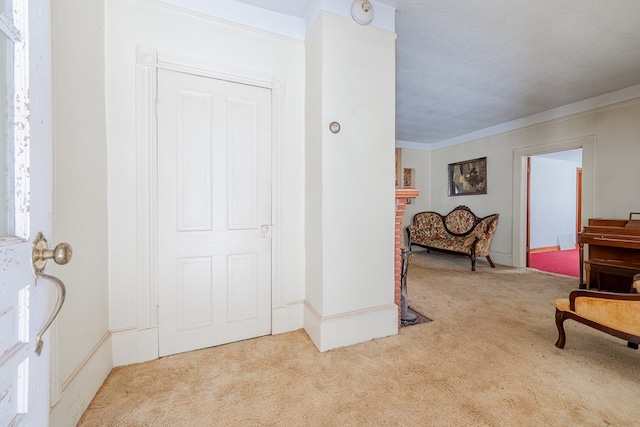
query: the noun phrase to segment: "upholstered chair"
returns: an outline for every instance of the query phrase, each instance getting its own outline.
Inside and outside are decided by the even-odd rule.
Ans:
[[[609,334],[627,341],[629,347],[637,349],[640,342],[640,293],[615,293],[590,290],[575,290],[570,293],[569,298],[556,299],[555,303],[556,309],[555,318],[559,336],[555,345],[559,348],[564,348],[566,340],[563,324],[566,319],[571,319]],[[640,274],[634,278],[633,289],[640,289]]]

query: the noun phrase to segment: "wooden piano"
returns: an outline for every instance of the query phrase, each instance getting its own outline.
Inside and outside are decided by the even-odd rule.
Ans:
[[[578,235],[578,240],[581,266],[580,277],[580,288],[595,288],[617,292],[630,292],[633,276],[640,273],[640,218],[640,212],[631,212],[628,220],[590,218],[588,223]],[[583,269],[586,273],[586,281],[583,280]],[[588,247],[586,253],[584,247],[586,243]]]

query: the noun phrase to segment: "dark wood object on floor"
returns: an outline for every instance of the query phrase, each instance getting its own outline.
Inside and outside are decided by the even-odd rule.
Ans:
[[[591,277],[591,273],[595,273],[596,279],[597,289],[601,291],[601,273],[624,277],[632,278],[640,272],[640,263],[618,260],[605,260],[596,258],[594,259],[583,260],[583,264],[585,268],[586,285],[586,289],[590,289]]]
[[[559,335],[555,346],[561,349],[565,347],[566,337],[563,324],[566,319],[571,319],[627,341],[629,347],[637,349],[640,342],[640,294],[634,293],[617,293],[588,290],[574,290],[570,294],[568,299],[558,299],[554,302],[556,306],[555,319]]]
[[[630,278],[640,271],[640,219],[634,219],[640,212],[631,212],[628,220],[590,218],[588,224],[578,236],[581,269],[580,280],[580,288],[590,289],[594,278],[589,272],[596,273],[596,286],[600,289],[622,292],[629,292],[630,286]],[[584,266],[587,273],[585,282],[583,278],[582,266]],[[584,244],[588,244],[588,250],[585,255]]]

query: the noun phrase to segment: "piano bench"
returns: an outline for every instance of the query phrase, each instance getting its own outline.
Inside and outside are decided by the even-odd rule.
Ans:
[[[633,278],[640,273],[640,263],[636,263],[627,261],[619,260],[591,259],[583,261],[585,267],[586,279],[586,289],[590,289],[591,285],[591,272],[596,274],[597,289],[601,291],[600,273],[608,274]],[[631,290],[633,290],[633,286],[631,286]]]

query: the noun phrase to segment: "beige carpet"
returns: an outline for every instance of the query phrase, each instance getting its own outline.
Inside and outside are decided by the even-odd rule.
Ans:
[[[399,335],[319,354],[303,330],[168,357],[147,363],[114,369],[79,423],[84,426],[464,426],[640,426],[640,352],[626,347],[626,342],[567,320],[567,344],[564,350],[555,348],[554,298],[567,296],[569,291],[577,287],[577,279],[530,270],[501,267],[492,270],[482,261],[472,273],[467,259],[438,254],[416,253],[409,268],[409,305],[434,320],[429,323],[402,328]]]

